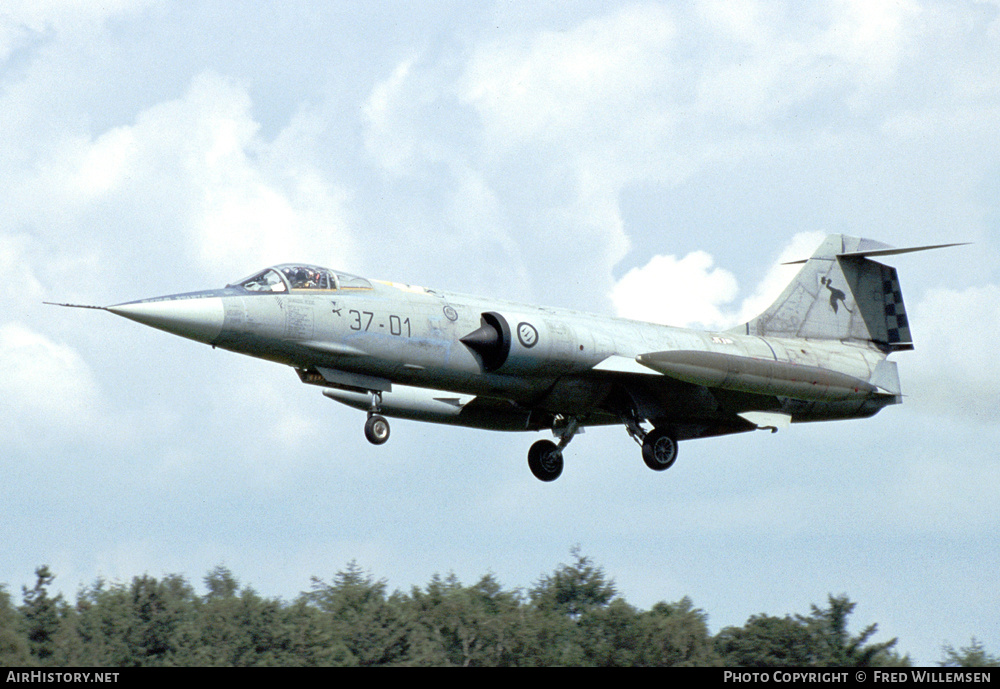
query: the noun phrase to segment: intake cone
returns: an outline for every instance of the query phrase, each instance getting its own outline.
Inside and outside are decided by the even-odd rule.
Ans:
[[[460,341],[468,347],[480,357],[485,370],[492,371],[501,367],[505,362],[509,353],[511,344],[510,331],[506,321],[500,314],[490,312],[481,314],[481,327],[461,338]]]

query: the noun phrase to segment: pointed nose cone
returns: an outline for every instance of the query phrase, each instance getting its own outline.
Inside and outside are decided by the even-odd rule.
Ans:
[[[131,320],[180,336],[209,344],[213,343],[220,335],[224,319],[224,309],[221,297],[199,297],[197,298],[168,298],[133,302],[107,307],[108,311]]]

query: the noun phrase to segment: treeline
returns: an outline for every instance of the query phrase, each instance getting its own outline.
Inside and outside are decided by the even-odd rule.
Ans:
[[[239,582],[227,568],[217,567],[203,578],[207,593],[200,596],[182,576],[137,576],[127,583],[97,582],[78,591],[75,604],[49,592],[55,575],[46,567],[37,568],[34,588],[22,587],[22,604],[16,607],[9,592],[0,586],[0,666],[408,666],[744,666],[748,667],[908,665],[910,659],[895,652],[896,639],[874,643],[875,623],[856,635],[848,633],[848,619],[856,605],[845,596],[830,596],[824,607],[813,606],[808,615],[754,615],[744,625],[709,634],[706,614],[685,597],[674,603],[660,602],[644,612],[625,602],[601,568],[574,549],[573,561],[540,578],[530,590],[505,590],[490,574],[468,587],[453,577],[438,577],[408,593],[387,591],[386,584],[351,563],[328,582],[314,577],[310,589],[291,602],[262,597]],[[941,664],[997,664],[974,640],[972,646],[957,650],[946,648]]]

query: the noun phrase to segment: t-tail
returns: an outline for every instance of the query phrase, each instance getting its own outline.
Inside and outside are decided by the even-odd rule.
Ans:
[[[871,258],[958,245],[948,244],[903,248],[895,248],[873,240],[836,234],[828,236],[809,259],[795,262],[804,264],[801,270],[776,301],[760,315],[734,330],[751,335],[832,340],[871,344],[886,353],[913,349],[913,342],[896,269],[879,263]]]

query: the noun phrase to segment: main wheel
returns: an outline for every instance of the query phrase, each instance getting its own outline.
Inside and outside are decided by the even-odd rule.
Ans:
[[[677,458],[678,448],[677,441],[665,430],[655,429],[647,434],[642,446],[642,456],[645,464],[651,469],[658,471],[662,471],[671,467]]]
[[[529,468],[534,476],[539,480],[547,482],[557,479],[561,474],[564,466],[562,452],[556,444],[548,440],[540,440],[533,444],[529,450],[528,457]]]
[[[365,436],[368,441],[375,445],[380,445],[384,443],[388,440],[390,433],[390,429],[388,421],[382,416],[377,414],[372,414],[367,420],[364,427]]]

